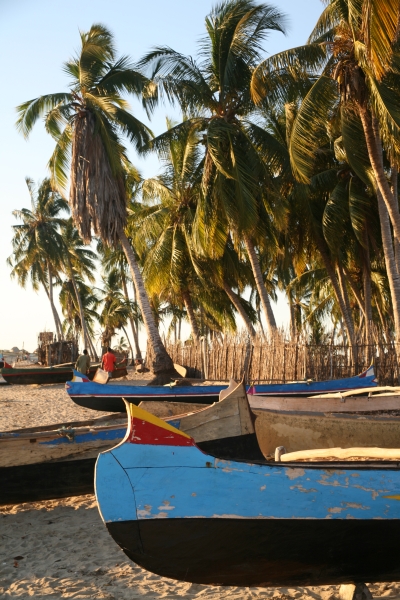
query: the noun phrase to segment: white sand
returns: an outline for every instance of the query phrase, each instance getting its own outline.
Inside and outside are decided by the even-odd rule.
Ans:
[[[246,600],[273,598],[287,600],[291,598],[315,600],[335,600],[338,596],[338,586],[328,586],[317,588],[221,588],[184,583],[159,577],[136,566],[126,557],[109,535],[100,517],[94,495],[59,500],[31,503],[0,508],[0,599],[17,598],[56,599],[62,598],[120,600],[155,599]],[[107,413],[94,412],[77,406],[69,399],[62,384],[33,386],[0,386],[0,431],[24,427],[91,418]],[[400,584],[379,584],[369,586],[374,597],[400,598]]]

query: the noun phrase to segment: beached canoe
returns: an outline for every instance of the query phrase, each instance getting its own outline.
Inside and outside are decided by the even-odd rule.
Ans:
[[[264,410],[274,410],[294,412],[357,412],[400,411],[400,387],[386,387],[367,388],[341,393],[314,396],[309,398],[286,396],[278,396],[274,397],[270,396],[254,395],[248,394],[249,400],[252,410],[256,412]]]
[[[204,404],[209,404],[218,401],[219,393],[227,387],[226,385],[188,386],[134,386],[128,385],[114,386],[110,384],[104,385],[86,381],[69,381],[66,385],[66,389],[71,399],[77,404],[82,407],[110,412],[120,412],[124,410],[123,398],[134,404],[138,405],[141,401],[159,401],[190,402]],[[277,385],[258,385],[249,387],[248,392],[254,396],[262,395],[275,396],[309,396],[313,394],[350,390],[362,388],[369,388],[377,385],[373,365],[368,370],[355,377],[345,379],[319,382],[299,382]]]
[[[48,426],[21,429],[0,433],[0,505],[30,501],[43,500],[92,493],[94,488],[93,478],[95,462],[99,451],[110,448],[122,440],[126,432],[126,414],[108,416],[90,420],[56,424]]]
[[[271,457],[274,453],[276,447],[283,446],[287,452],[294,452],[304,450],[339,447],[346,448],[350,446],[363,447],[375,446],[385,448],[400,448],[400,416],[394,416],[382,414],[337,413],[308,412],[272,410],[254,410],[257,417],[255,424],[257,439],[264,457]]]
[[[65,365],[60,365],[49,367],[45,367],[9,368],[0,368],[0,374],[8,384],[34,384],[57,383],[64,383],[70,380],[73,376],[73,363]],[[117,378],[123,377],[127,375],[127,360],[117,364],[112,377]],[[88,376],[89,379],[93,379],[97,369],[100,367],[100,363],[91,366]],[[122,409],[116,412],[121,412],[125,409],[121,408]]]
[[[397,461],[363,462],[274,462],[261,464],[221,460],[202,452],[195,444],[192,438],[132,404],[128,436],[119,446],[99,455],[96,465],[96,495],[100,513],[110,534],[130,559],[143,568],[162,576],[198,584],[254,587],[338,584],[352,582],[400,581],[400,552],[398,542],[400,531],[400,469]]]
[[[127,419],[125,414],[121,415],[114,414],[97,419],[42,427],[21,429],[10,432],[0,433],[0,504],[39,500],[92,493],[94,489],[94,464],[99,451],[110,448],[122,441],[127,432]],[[167,417],[166,422],[171,423],[180,430],[189,432],[196,440],[200,448],[207,452],[211,451],[221,458],[244,458],[248,460],[264,460],[257,443],[252,416],[243,385],[238,385],[222,398],[220,402],[195,412],[177,415]],[[131,405],[127,402],[128,412]]]

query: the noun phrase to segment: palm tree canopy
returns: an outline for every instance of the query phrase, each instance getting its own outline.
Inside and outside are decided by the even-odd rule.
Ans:
[[[23,222],[13,226],[14,235],[12,241],[13,253],[7,260],[8,264],[13,267],[11,276],[16,276],[24,287],[29,273],[35,290],[39,281],[43,283],[47,280],[47,272],[49,263],[53,265],[55,273],[62,260],[62,240],[60,230],[65,221],[60,215],[69,210],[67,202],[52,188],[49,178],[42,181],[36,190],[33,179],[25,178],[31,199],[31,209],[25,208],[13,211],[13,216]]]
[[[81,48],[79,54],[65,63],[64,70],[71,79],[70,91],[42,96],[24,103],[17,107],[18,115],[17,128],[27,138],[39,117],[44,116],[46,129],[56,141],[56,147],[49,162],[52,178],[60,190],[66,190],[69,167],[71,167],[70,202],[73,218],[85,242],[91,240],[91,227],[107,243],[115,242],[119,229],[126,224],[125,168],[130,166],[120,135],[126,136],[138,149],[150,141],[151,131],[131,113],[127,102],[121,94],[128,93],[146,96],[147,79],[134,69],[126,56],[117,58],[112,34],[102,25],[95,23],[87,33],[81,32]]]

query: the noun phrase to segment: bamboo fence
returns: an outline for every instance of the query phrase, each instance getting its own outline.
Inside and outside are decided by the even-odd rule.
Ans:
[[[199,343],[189,342],[166,343],[167,350],[174,362],[188,368],[187,377],[197,377],[213,381],[240,380],[244,373],[248,383],[282,383],[304,379],[325,380],[355,376],[365,370],[373,363],[380,385],[398,385],[400,380],[399,360],[400,350],[396,344],[378,340],[370,344],[357,344],[354,353],[349,346],[330,343],[312,344],[301,340],[293,341],[287,340],[284,334],[279,333],[271,339],[260,335],[250,343],[249,339],[243,336],[219,338],[210,341],[203,339]]]

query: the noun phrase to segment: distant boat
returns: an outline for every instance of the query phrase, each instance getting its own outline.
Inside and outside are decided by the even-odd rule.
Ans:
[[[112,415],[87,421],[15,430],[11,432],[0,433],[0,504],[16,503],[92,493],[94,489],[94,463],[99,451],[109,448],[122,441],[127,432],[127,415]],[[169,417],[165,420],[182,430],[190,433],[204,451],[210,451],[222,458],[245,458],[249,460],[264,460],[257,443],[252,416],[243,385],[238,385],[222,398],[220,402],[197,411]],[[128,411],[131,405],[127,403]]]
[[[118,446],[99,455],[96,465],[96,496],[101,515],[110,534],[130,559],[143,568],[162,576],[198,584],[255,587],[280,586],[310,586],[371,581],[400,581],[400,554],[398,541],[400,533],[400,450],[375,453],[369,461],[348,462],[333,458],[334,462],[274,462],[263,464],[221,460],[199,450],[191,437],[131,404],[128,436]]]
[[[114,386],[109,384],[105,385],[89,382],[69,381],[66,385],[66,389],[71,399],[80,406],[91,409],[112,412],[122,412],[124,408],[123,398],[134,404],[138,405],[141,401],[160,401],[165,400],[177,402],[190,402],[204,404],[210,404],[217,401],[222,390],[226,389],[227,385],[189,386],[145,386],[123,385]],[[369,388],[377,385],[373,365],[366,371],[355,377],[336,380],[317,382],[296,382],[284,384],[275,384],[250,386],[247,391],[254,396],[264,395],[273,396],[309,396],[315,394],[350,390],[362,388]]]
[[[0,374],[8,384],[33,384],[56,383],[65,383],[73,377],[74,363],[68,363],[60,365],[56,365],[51,367],[45,367],[7,368],[1,367],[4,363],[0,361]],[[127,375],[127,361],[125,360],[116,365],[116,369],[113,373],[113,378],[119,378]],[[100,367],[100,363],[91,365],[88,376],[89,379],[93,379],[97,369]]]

